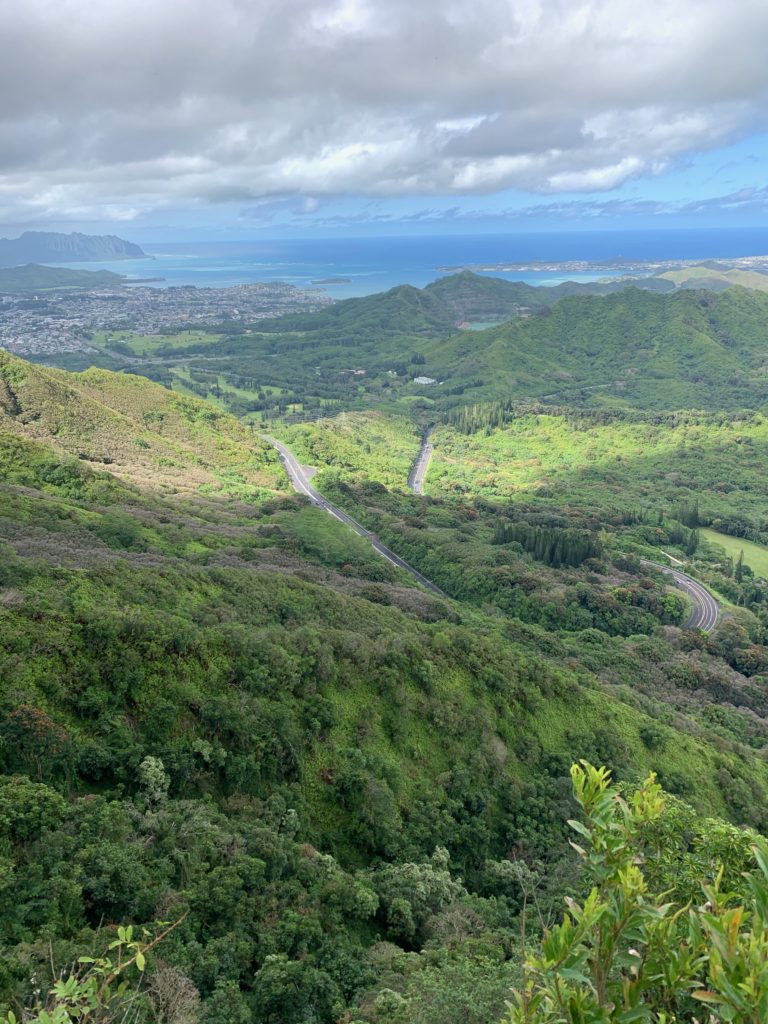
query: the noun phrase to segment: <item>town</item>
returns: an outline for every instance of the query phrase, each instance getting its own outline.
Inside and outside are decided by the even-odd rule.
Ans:
[[[201,288],[190,286],[161,288],[129,287],[76,291],[57,291],[32,295],[5,295],[0,297],[0,346],[15,354],[37,356],[53,355],[64,352],[94,351],[93,336],[96,332],[128,331],[144,335],[172,334],[183,329],[213,329],[232,322],[250,322],[290,313],[312,311],[330,304],[333,300],[319,290],[303,290],[281,281],[222,288]]]

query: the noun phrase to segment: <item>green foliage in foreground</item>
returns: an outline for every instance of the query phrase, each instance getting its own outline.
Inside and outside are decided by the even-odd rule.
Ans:
[[[763,1024],[768,1018],[768,846],[756,837],[752,849],[757,866],[739,878],[725,877],[726,865],[721,865],[714,880],[701,879],[700,907],[677,899],[674,891],[660,892],[648,885],[646,860],[661,853],[648,845],[664,813],[664,797],[653,775],[627,799],[610,785],[610,773],[584,762],[571,768],[575,796],[586,820],[569,822],[579,838],[573,845],[582,858],[592,887],[585,899],[567,899],[568,910],[561,924],[546,932],[538,952],[526,959],[523,987],[516,992],[506,1020],[509,1024],[667,1024],[700,1020],[712,1024]]]
[[[392,937],[424,927],[431,938],[423,954],[404,954],[391,942],[374,946],[366,971],[356,973],[339,946],[319,971],[315,957],[270,953],[257,973],[252,1000],[246,1002],[230,982],[222,982],[202,1006],[197,989],[185,974],[158,957],[155,947],[164,941],[178,964],[186,956],[189,940],[183,929],[189,910],[154,937],[147,930],[139,941],[132,927],[118,927],[105,952],[95,956],[76,955],[73,967],[59,972],[1,1018],[2,1024],[71,1024],[88,1020],[98,1024],[195,1024],[247,1024],[252,1020],[274,1024],[351,1020],[376,1024],[489,1024],[498,1017],[507,986],[514,985],[503,1024],[762,1024],[768,1014],[768,847],[757,834],[694,816],[689,807],[663,794],[652,773],[636,790],[611,786],[610,771],[582,762],[570,768],[574,795],[584,819],[568,822],[579,839],[572,844],[585,868],[582,879],[568,881],[567,912],[559,925],[549,925],[539,877],[522,861],[506,860],[493,865],[498,878],[513,881],[523,897],[516,933],[487,930],[494,901],[468,898],[463,883],[449,872],[447,851],[437,850],[429,862],[383,866],[373,872],[346,877],[332,859],[304,846],[305,869],[294,880],[310,886],[297,926],[305,932],[311,925],[310,913],[324,907],[323,930],[332,942],[332,908],[363,920],[378,911],[390,924]],[[210,895],[213,931],[225,913],[238,917],[245,890],[225,887],[219,872]],[[154,830],[168,810],[166,788],[149,785],[143,795],[147,825]],[[262,828],[257,833],[267,862],[292,844]],[[275,893],[275,868],[254,860],[256,891]],[[358,987],[359,1001],[345,1012],[339,999],[341,978]],[[156,784],[163,770],[156,761],[146,771]],[[35,800],[23,816],[29,824],[40,813]],[[200,817],[186,837],[200,836]],[[192,911],[202,897],[192,892]]]
[[[117,937],[110,942],[105,954],[97,957],[82,956],[69,968],[53,973],[50,989],[44,993],[37,989],[33,1007],[20,1009],[20,1017],[11,1009],[0,1020],[0,1024],[76,1024],[85,1020],[92,1024],[128,1024],[145,1016],[149,1006],[139,989],[149,952],[181,923],[183,918],[153,937],[145,928],[140,940],[135,936],[133,926],[117,927]],[[191,1024],[197,1015],[190,1015],[199,1001],[182,989],[176,993],[173,1019],[179,1024]],[[167,1008],[156,1005],[161,1011],[160,1020],[166,1019],[162,1011]]]

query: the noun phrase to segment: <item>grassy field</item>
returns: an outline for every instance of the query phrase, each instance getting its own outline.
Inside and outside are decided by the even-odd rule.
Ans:
[[[704,528],[700,530],[702,537],[713,544],[719,545],[736,563],[743,550],[744,563],[750,567],[756,575],[768,579],[768,548],[747,540],[723,534],[711,529]]]
[[[658,508],[699,501],[702,512],[714,518],[735,514],[758,517],[764,509],[768,491],[763,468],[768,451],[768,421],[760,414],[743,418],[714,417],[692,414],[661,420],[573,414],[528,414],[517,417],[503,428],[467,435],[447,426],[439,426],[432,437],[435,448],[429,474],[430,491],[436,494],[531,499],[539,498],[595,508],[622,507]]]
[[[220,335],[196,330],[189,330],[170,335],[143,335],[130,331],[118,331],[96,332],[93,337],[93,344],[99,348],[108,350],[118,346],[126,346],[136,355],[140,357],[155,356],[160,350],[177,349],[181,351],[194,346],[210,345],[220,341]]]
[[[670,280],[679,285],[689,285],[693,283],[718,281],[726,285],[736,285],[761,291],[768,291],[768,275],[753,271],[738,269],[716,269],[700,265],[667,272],[659,276],[663,279]]]

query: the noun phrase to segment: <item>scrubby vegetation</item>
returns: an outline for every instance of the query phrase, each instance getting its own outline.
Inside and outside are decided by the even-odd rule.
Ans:
[[[707,864],[700,856],[691,858],[674,845],[671,852],[660,840],[671,837],[663,794],[652,776],[627,799],[609,785],[609,774],[586,763],[572,768],[575,795],[586,820],[570,822],[580,841],[574,846],[583,859],[591,889],[583,900],[569,899],[563,922],[546,933],[539,952],[526,959],[523,985],[516,992],[506,1020],[510,1024],[554,1024],[558,1022],[694,1021],[760,1023],[768,1016],[768,849],[763,839],[731,833],[726,850],[721,845],[724,836],[706,835],[718,845],[718,854]],[[690,876],[691,859],[698,870]]]
[[[183,364],[157,338],[132,348],[134,373],[92,369],[76,375],[0,355],[0,1008],[20,1021],[77,1020],[78,999],[96,1000],[90,1019],[177,1024],[468,1024],[508,1019],[522,1022],[693,1019],[701,1004],[725,1022],[731,967],[718,961],[717,935],[730,924],[739,976],[763,984],[744,951],[761,949],[760,870],[750,849],[768,829],[768,586],[760,557],[767,542],[763,339],[768,298],[746,292],[577,296],[521,312],[522,296],[466,276],[422,291],[406,288],[310,314],[183,340]],[[289,443],[320,489],[451,596],[444,601],[422,590],[360,537],[291,491],[266,430]],[[652,563],[678,561],[720,595],[725,615],[709,636],[687,629],[688,601]],[[424,497],[407,491],[408,472],[429,424],[434,448]],[[502,314],[515,318],[488,331],[459,331],[459,318]],[[661,941],[696,954],[654,975]],[[705,884],[710,916],[659,910],[659,893],[679,907],[702,902]],[[621,790],[592,768],[569,769],[579,759],[609,766]],[[581,860],[567,842],[580,803]],[[748,907],[754,927],[733,922],[738,906]],[[670,796],[641,781],[652,770]],[[574,902],[560,926],[563,894]]]

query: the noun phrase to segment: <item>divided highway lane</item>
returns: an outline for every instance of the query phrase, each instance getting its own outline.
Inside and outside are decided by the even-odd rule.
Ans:
[[[423,494],[424,481],[433,450],[430,440],[432,434],[433,428],[429,427],[424,435],[420,449],[416,460],[408,478],[408,486],[415,494]]]
[[[360,536],[370,541],[374,549],[391,563],[406,571],[423,586],[431,592],[443,598],[449,597],[438,587],[387,547],[374,535],[340,508],[320,494],[311,484],[304,467],[286,445],[271,436],[260,435],[274,446],[278,452],[282,463],[296,491],[308,497],[315,506],[323,509],[335,518],[352,529]]]
[[[695,628],[710,633],[717,623],[720,609],[720,605],[710,592],[699,582],[690,576],[676,569],[645,559],[641,559],[642,563],[658,569],[672,578],[676,586],[685,591],[691,599],[693,604],[692,612],[685,624],[686,628]]]
[[[355,531],[360,536],[368,540],[377,552],[393,564],[407,572],[430,592],[444,598],[449,597],[438,587],[387,547],[372,533],[315,489],[312,485],[304,467],[286,445],[271,436],[261,435],[275,447],[296,491],[308,497],[312,503]],[[719,617],[720,605],[710,592],[699,582],[685,573],[671,567],[642,558],[641,563],[654,567],[671,577],[676,586],[685,591],[691,599],[694,608],[684,626],[710,632],[716,625]],[[420,493],[431,450],[429,443],[430,430],[425,436],[418,459],[409,478],[409,485],[416,493]]]

